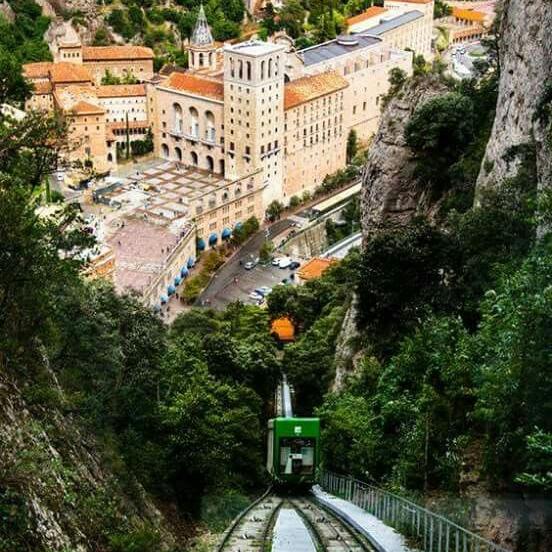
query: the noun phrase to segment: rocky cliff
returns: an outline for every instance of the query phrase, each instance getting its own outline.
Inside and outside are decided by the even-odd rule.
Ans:
[[[417,214],[428,213],[432,208],[429,191],[415,178],[414,172],[416,164],[412,150],[406,145],[404,135],[405,127],[416,108],[432,98],[445,93],[447,87],[439,79],[427,77],[421,80],[414,79],[407,83],[391,100],[382,116],[379,128],[371,147],[363,174],[363,184],[361,196],[362,218],[361,219],[364,239],[379,227],[382,223],[403,224]]]
[[[488,143],[477,184],[479,191],[487,186],[500,185],[506,179],[515,175],[523,159],[525,145],[534,143],[536,149],[537,165],[540,187],[552,186],[552,153],[550,147],[550,122],[542,113],[544,104],[552,101],[551,91],[552,83],[552,2],[548,0],[504,0],[502,17],[499,27],[499,56],[501,73],[496,114],[491,137]]]
[[[111,538],[123,542],[138,538],[155,544],[155,550],[166,550],[173,547],[175,541],[161,514],[138,483],[122,473],[116,474],[117,462],[112,458],[109,467],[99,451],[98,444],[82,430],[71,416],[63,412],[64,396],[52,372],[46,369],[41,377],[49,378],[49,385],[19,384],[0,372],[0,495],[0,549],[10,551],[26,550],[56,552],[83,552],[107,549]]]

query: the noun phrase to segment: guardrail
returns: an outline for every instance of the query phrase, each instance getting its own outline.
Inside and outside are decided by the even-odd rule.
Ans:
[[[430,511],[407,499],[350,477],[343,476],[330,472],[322,471],[319,478],[319,482],[322,488],[330,493],[343,498],[358,506],[406,536],[410,545],[417,550],[425,552],[512,552],[489,541],[441,516]]]

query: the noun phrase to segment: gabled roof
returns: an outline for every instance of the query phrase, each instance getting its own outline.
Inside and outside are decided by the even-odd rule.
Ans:
[[[83,61],[90,61],[131,60],[144,59],[153,59],[154,56],[153,52],[149,47],[125,45],[123,46],[93,46],[83,47]]]
[[[423,13],[417,10],[412,10],[399,15],[391,19],[385,20],[378,25],[365,31],[366,35],[379,36],[387,32],[395,29],[416,20],[424,17]]]
[[[106,111],[100,107],[83,100],[80,100],[71,107],[68,111],[70,111],[80,115],[91,114],[102,114]]]
[[[360,14],[354,16],[347,19],[348,27],[362,22],[387,12],[386,8],[378,6],[372,6]]]
[[[330,71],[316,75],[303,77],[287,83],[284,88],[284,109],[289,109],[323,96],[338,91],[347,87],[349,82],[343,77],[334,71]]]
[[[33,86],[33,93],[36,94],[50,94],[52,91],[52,87],[50,82],[48,81],[40,81],[38,82],[34,82],[32,86]]]
[[[399,0],[399,1],[404,3],[423,4],[428,4],[434,1],[435,0]]]
[[[55,83],[87,82],[91,82],[91,75],[87,68],[80,64],[65,62],[59,62],[57,63],[52,63],[49,70],[50,79]]]
[[[222,81],[217,81],[196,76],[189,73],[181,73],[173,72],[168,78],[162,86],[168,88],[180,91],[188,92],[195,95],[207,97],[222,101],[224,98],[224,86]]]
[[[130,85],[124,84],[122,85],[101,85],[96,88],[96,94],[98,98],[126,97],[141,96],[146,96],[146,88],[144,84],[132,84]]]

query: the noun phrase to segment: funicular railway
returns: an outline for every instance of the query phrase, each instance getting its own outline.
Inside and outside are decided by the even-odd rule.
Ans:
[[[220,552],[490,552],[510,552],[505,549],[406,499],[354,479],[318,470],[320,437],[318,418],[293,418],[292,391],[284,375],[275,394],[275,409],[277,417],[269,421],[267,456],[267,470],[274,482],[264,493],[237,517],[223,535],[215,551]],[[318,488],[314,491],[310,488],[315,482],[332,494],[326,494]]]
[[[265,493],[238,516],[227,530],[217,548],[218,552],[316,552],[320,551],[343,552],[360,552],[377,550],[362,534],[338,515],[317,502],[307,489],[315,480],[319,454],[319,420],[315,418],[293,418],[291,390],[285,375],[275,393],[276,417],[269,422],[267,469],[273,480],[273,484]]]

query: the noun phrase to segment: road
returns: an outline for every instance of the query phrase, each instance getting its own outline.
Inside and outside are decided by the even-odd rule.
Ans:
[[[243,264],[257,257],[261,246],[266,239],[273,239],[294,224],[293,219],[285,218],[274,223],[267,229],[263,229],[258,232],[239,249],[236,253],[217,273],[208,286],[201,294],[196,302],[197,306],[207,305],[214,308],[223,308],[229,303],[239,299],[246,300],[249,293],[254,289],[264,285],[272,287],[290,275],[290,271],[270,266],[266,267],[258,265],[253,269],[248,271],[244,269]]]

